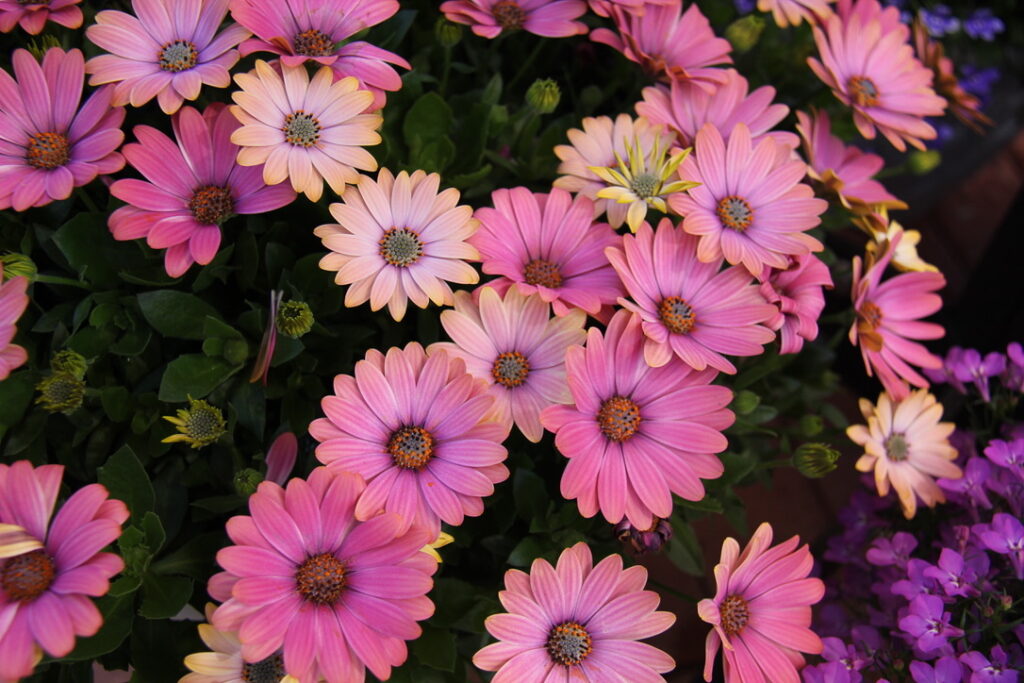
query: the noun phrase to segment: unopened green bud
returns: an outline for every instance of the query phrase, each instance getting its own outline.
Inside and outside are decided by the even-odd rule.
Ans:
[[[724,35],[736,51],[741,53],[746,52],[753,48],[759,40],[765,28],[765,21],[757,15],[750,14],[735,21],[726,28]]]
[[[54,373],[68,372],[79,379],[83,379],[88,366],[86,359],[80,354],[70,349],[66,349],[55,354],[50,361],[50,366]]]
[[[301,337],[310,331],[315,320],[310,307],[304,302],[294,300],[283,303],[278,310],[275,323],[279,332],[292,338],[297,338]]]
[[[747,415],[753,412],[760,404],[760,397],[756,394],[750,391],[742,390],[735,395],[731,406],[734,412],[739,415]]]
[[[233,485],[235,490],[238,495],[247,497],[256,492],[258,485],[264,480],[263,475],[257,470],[250,468],[245,468],[235,473],[233,480]]]
[[[805,443],[798,447],[792,458],[794,467],[806,477],[814,479],[823,477],[836,469],[840,454],[828,444],[822,443]]]
[[[451,48],[458,44],[462,39],[464,28],[460,25],[449,21],[442,16],[436,21],[434,29],[436,39],[441,46],[445,48]]]
[[[62,47],[60,42],[55,36],[49,35],[44,35],[30,41],[27,47],[29,51],[37,60],[41,61],[48,50],[54,47]],[[24,1],[18,4],[25,4]]]
[[[804,415],[800,420],[800,431],[803,436],[810,438],[820,434],[824,428],[824,421],[819,415]]]
[[[24,255],[16,253],[0,254],[0,266],[2,266],[0,276],[0,282],[16,277],[21,276],[26,277],[29,281],[33,281],[37,273],[37,268],[33,261],[28,257]]]
[[[36,404],[40,404],[44,410],[53,413],[60,412],[66,414],[72,413],[82,405],[85,391],[85,384],[83,380],[70,372],[55,372],[37,384],[36,388],[40,393],[36,400]]]
[[[908,164],[912,172],[918,175],[924,175],[935,169],[941,162],[941,155],[939,151],[935,150],[915,150],[909,155]]]
[[[241,339],[230,339],[225,342],[222,349],[222,357],[233,365],[239,365],[245,362],[248,356],[248,345],[246,341]]]
[[[547,114],[553,112],[557,107],[561,98],[561,93],[557,82],[552,79],[536,79],[528,89],[526,95],[527,104],[540,114]]]

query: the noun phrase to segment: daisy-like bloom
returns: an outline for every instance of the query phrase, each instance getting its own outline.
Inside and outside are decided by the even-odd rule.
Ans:
[[[697,134],[694,155],[682,163],[680,177],[701,182],[699,186],[669,198],[670,207],[685,218],[681,225],[686,232],[700,237],[697,257],[706,263],[722,258],[734,265],[742,263],[752,276],[759,276],[766,265],[779,269],[788,268],[789,257],[822,250],[823,246],[818,240],[804,232],[820,224],[820,216],[828,207],[827,201],[816,198],[811,187],[800,182],[806,174],[807,165],[791,157],[788,150],[769,137],[763,137],[754,146],[749,129],[742,123],[737,122],[726,144],[720,131],[708,123]]]
[[[836,0],[758,0],[757,9],[762,12],[771,12],[774,20],[778,26],[784,28],[790,25],[797,26],[805,20],[813,24],[816,20],[823,21],[833,14],[829,5]]]
[[[882,256],[873,264],[865,266],[859,256],[853,258],[853,283],[851,296],[857,317],[849,332],[850,343],[860,348],[868,376],[876,374],[888,393],[896,400],[902,400],[910,393],[903,379],[920,388],[929,387],[927,380],[910,365],[933,369],[942,368],[942,359],[928,351],[923,345],[911,340],[928,340],[941,338],[944,334],[943,326],[919,320],[938,311],[942,305],[941,297],[935,292],[945,286],[945,278],[940,272],[911,272],[898,275],[882,282],[884,272],[901,242],[901,236],[896,236]]]
[[[213,444],[226,433],[227,424],[220,409],[203,400],[196,400],[189,397],[189,407],[185,409],[179,409],[176,416],[164,416],[165,420],[176,426],[177,433],[171,435],[163,439],[162,443],[186,442],[195,450]]]
[[[503,463],[508,453],[502,445],[509,428],[499,420],[487,383],[467,373],[465,362],[439,350],[428,357],[420,344],[412,342],[403,349],[393,347],[385,355],[372,348],[355,367],[355,376],[337,375],[333,393],[320,402],[326,417],[312,421],[309,434],[320,443],[316,449],[317,458],[334,469],[359,473],[368,483],[355,508],[357,519],[369,520],[382,509],[401,515],[403,529],[413,524],[429,530],[428,543],[438,537],[441,521],[457,527],[466,516],[479,516],[484,510],[482,498],[493,494],[495,484],[507,479],[509,472]]]
[[[39,549],[0,560],[0,680],[16,680],[31,675],[40,648],[54,658],[64,657],[74,649],[76,636],[87,637],[95,634],[102,624],[102,616],[90,598],[105,595],[109,588],[109,579],[123,569],[123,562],[117,555],[99,551],[120,536],[122,525],[130,514],[122,501],[108,499],[108,492],[101,484],[91,484],[75,492],[51,521],[63,474],[63,465],[46,465],[35,468],[27,461],[17,461],[10,465],[0,464],[0,523],[18,525],[43,546]]]
[[[556,187],[548,194],[532,193],[525,187],[495,190],[491,197],[495,208],[485,207],[475,211],[481,227],[469,241],[480,250],[483,272],[500,276],[486,284],[502,294],[513,285],[524,295],[535,293],[551,304],[555,315],[565,316],[576,307],[596,317],[613,304],[623,292],[621,283],[604,254],[604,247],[620,245],[622,239],[605,223],[593,223],[594,203],[582,194],[572,198],[569,193]]]
[[[239,148],[231,142],[231,133],[241,125],[223,104],[213,103],[201,114],[193,107],[183,107],[172,119],[176,142],[150,126],[136,126],[134,130],[138,142],[126,145],[122,150],[126,160],[148,180],[120,179],[111,184],[111,194],[130,204],[114,211],[107,222],[116,240],[129,240],[145,237],[150,248],[166,249],[164,256],[165,270],[172,277],[180,277],[194,262],[205,266],[215,257],[222,240],[221,225],[234,215],[262,213],[282,207],[295,199],[295,194],[288,185],[265,186],[260,168],[240,166],[235,161]]]
[[[3,264],[0,262],[0,381],[6,380],[11,371],[24,364],[28,358],[27,351],[19,345],[13,344],[12,341],[17,331],[16,323],[27,307],[29,302],[27,294],[28,280],[22,276],[12,278],[4,280]]]
[[[958,479],[963,475],[960,468],[952,462],[957,458],[957,451],[947,440],[956,426],[950,422],[940,422],[944,407],[927,390],[921,389],[909,393],[907,397],[900,400],[887,393],[880,394],[877,406],[866,399],[861,398],[858,405],[868,425],[852,425],[846,429],[848,437],[865,451],[855,464],[859,472],[873,472],[879,496],[887,496],[891,487],[896,491],[905,517],[909,519],[915,515],[918,499],[930,508],[946,500],[943,491],[936,483],[935,478]]]
[[[786,131],[772,131],[773,127],[786,117],[790,109],[785,105],[773,103],[776,91],[772,86],[763,86],[748,94],[748,81],[734,69],[724,70],[725,80],[716,91],[710,93],[689,83],[673,80],[669,86],[657,85],[643,89],[643,101],[636,103],[636,113],[655,124],[663,125],[677,133],[679,146],[689,147],[694,144],[698,131],[707,123],[713,124],[722,134],[726,141],[737,123],[745,123],[755,140],[767,134],[788,148],[795,148],[799,143],[796,135]]]
[[[185,100],[196,100],[203,85],[224,89],[231,84],[229,70],[238,62],[239,54],[235,47],[251,34],[243,27],[233,23],[221,33],[216,33],[226,16],[230,0],[131,0],[135,15],[113,10],[97,12],[94,25],[87,28],[86,34],[90,41],[109,53],[89,59],[86,70],[91,75],[90,85],[114,83],[114,104],[141,107],[154,97],[165,114],[174,114]]]
[[[780,354],[799,353],[805,340],[812,341],[818,337],[818,319],[825,305],[823,287],[833,288],[833,281],[827,266],[811,253],[791,258],[790,266],[783,270],[765,269],[761,276],[760,293],[768,302],[777,305],[778,313],[766,323],[769,328],[778,332],[781,339]]]
[[[641,316],[645,339],[643,354],[647,364],[656,367],[664,365],[675,355],[699,372],[709,366],[733,375],[737,368],[722,355],[753,356],[763,352],[762,346],[775,338],[774,333],[762,324],[774,317],[778,310],[760,295],[749,274],[742,267],[730,267],[721,272],[722,258],[704,262],[697,259],[698,239],[675,227],[668,218],[662,220],[655,232],[646,222],[635,236],[625,235],[622,248],[607,247],[606,253],[632,300],[620,298],[618,303]]]
[[[689,81],[711,93],[726,80],[725,71],[714,66],[732,63],[730,42],[715,36],[708,20],[694,3],[683,13],[681,0],[670,4],[648,5],[642,14],[626,12],[614,7],[612,12],[618,32],[603,28],[593,30],[590,35],[592,40],[609,45],[631,60],[640,64],[648,74],[665,81],[676,80]]]
[[[893,252],[891,263],[896,269],[905,272],[938,272],[938,268],[926,262],[918,255],[917,247],[921,239],[921,233],[916,230],[905,230],[900,223],[889,218],[887,210],[883,207],[877,211],[854,217],[852,221],[873,239],[865,245],[868,263],[874,263],[890,248]]]
[[[831,134],[831,122],[826,111],[818,110],[809,115],[802,111],[795,112],[798,120],[797,129],[801,135],[808,176],[819,184],[827,194],[836,196],[844,207],[858,214],[885,209],[906,209],[907,205],[887,191],[882,184],[872,178],[884,167],[884,160],[878,155],[866,153],[854,146],[846,146],[841,139]]]
[[[571,403],[571,397],[565,378],[564,358],[567,347],[584,342],[585,313],[579,309],[561,317],[551,318],[549,305],[538,295],[524,295],[515,288],[508,288],[503,297],[490,287],[482,287],[475,302],[473,296],[463,291],[456,293],[454,309],[441,312],[441,324],[454,343],[443,342],[432,345],[430,352],[441,349],[465,361],[468,373],[487,381],[501,420],[510,428],[513,422],[529,441],[539,442],[544,433],[539,417],[542,409],[550,405]]]
[[[883,11],[877,0],[843,0],[837,13],[826,19],[823,28],[814,27],[813,32],[821,60],[810,57],[808,63],[817,76],[832,89],[835,96],[852,109],[854,122],[859,132],[867,139],[875,139],[876,129],[900,151],[905,151],[907,143],[919,149],[925,149],[923,141],[935,139],[937,132],[923,117],[942,115],[947,102],[932,90],[932,73],[915,58],[913,48],[908,44],[909,30],[899,20],[899,8],[889,7]]]
[[[577,19],[586,12],[587,6],[585,0],[448,0],[440,5],[440,10],[450,22],[468,25],[476,35],[487,38],[495,38],[504,32],[520,30],[547,37],[565,37],[587,33],[588,27]]]
[[[982,133],[985,126],[991,126],[994,122],[980,110],[981,103],[979,98],[967,92],[960,83],[956,76],[952,60],[945,56],[942,43],[931,39],[928,29],[922,17],[918,16],[913,25],[913,38],[917,56],[926,67],[932,70],[934,90],[946,100],[950,111],[956,118],[976,132]]]
[[[420,621],[429,617],[435,609],[427,595],[438,563],[420,549],[437,536],[417,527],[411,528],[395,514],[384,513],[360,523],[353,513],[366,484],[355,474],[317,467],[306,480],[293,478],[285,488],[264,480],[249,500],[250,516],[235,516],[227,522],[227,532],[234,544],[217,552],[217,562],[226,570],[211,577],[209,589],[213,598],[226,600],[212,615],[212,626],[220,631],[237,631],[243,661],[277,666],[273,655],[281,654],[284,672],[304,683],[321,681],[364,681],[366,668],[382,681],[408,657],[405,641],[421,636]]]
[[[17,25],[31,35],[39,34],[48,20],[72,29],[78,29],[84,20],[81,9],[77,6],[81,0],[0,0],[0,32],[5,33],[10,32]]]
[[[649,530],[673,513],[673,493],[687,500],[700,500],[706,495],[701,479],[716,479],[723,473],[723,466],[715,454],[724,451],[728,442],[721,432],[732,424],[735,416],[726,408],[733,396],[728,388],[709,384],[717,374],[712,368],[698,373],[675,359],[655,369],[645,363],[640,350],[644,340],[638,317],[621,310],[612,319],[605,333],[590,327],[585,347],[571,346],[566,355],[567,377],[574,405],[547,407],[541,414],[542,424],[555,434],[556,448],[569,459],[561,481],[561,494],[567,499],[576,499],[581,515],[590,518],[600,512],[609,523],[616,524],[624,519],[638,529]]]
[[[187,656],[183,664],[192,672],[179,679],[179,683],[299,683],[297,678],[285,674],[283,658],[280,653],[275,653],[256,663],[245,662],[241,654],[242,646],[237,633],[218,630],[208,623],[198,625],[199,635],[205,645],[213,651],[193,653]],[[208,622],[212,621],[216,606],[212,603],[206,603],[205,615]]]
[[[231,5],[232,17],[256,36],[241,43],[239,50],[243,57],[256,52],[269,52],[281,55],[281,61],[287,66],[297,66],[309,60],[332,68],[336,79],[352,76],[358,79],[360,87],[374,93],[373,110],[384,107],[386,91],[398,91],[402,85],[400,77],[391,64],[410,70],[411,65],[402,57],[363,41],[347,41],[351,36],[388,19],[399,10],[398,0],[288,0],[278,3],[269,3],[264,0],[232,0]]]
[[[236,105],[230,108],[243,125],[232,134],[231,141],[243,148],[238,152],[238,163],[244,166],[263,166],[263,179],[270,186],[288,179],[296,192],[303,192],[310,201],[318,201],[322,195],[324,180],[339,197],[344,193],[346,183],[354,184],[360,178],[357,170],[374,171],[378,167],[375,158],[362,147],[380,144],[381,138],[377,130],[383,121],[380,113],[366,113],[373,102],[373,93],[359,89],[357,78],[349,77],[334,82],[331,67],[320,67],[311,81],[304,65],[293,67],[281,65],[283,76],[263,60],[257,60],[254,72],[235,75],[235,80],[242,89],[231,94]]]
[[[125,138],[120,128],[125,116],[124,108],[111,108],[112,91],[108,88],[98,89],[79,110],[84,80],[84,61],[81,51],[76,49],[67,52],[55,47],[46,52],[41,65],[28,50],[15,50],[12,59],[15,78],[0,69],[0,116],[3,120],[3,137],[0,141],[0,209],[12,208],[20,211],[68,198],[74,188],[89,183],[98,175],[112,174],[124,167],[124,159],[116,150]]]
[[[381,169],[376,180],[360,175],[355,186],[344,195],[341,203],[330,204],[330,212],[338,223],[322,225],[313,230],[330,252],[320,260],[320,268],[336,272],[335,283],[348,286],[344,305],[354,307],[368,301],[375,312],[386,305],[394,320],[403,319],[409,301],[420,308],[426,308],[430,301],[439,306],[452,305],[454,299],[449,283],[476,284],[480,275],[467,261],[479,260],[478,250],[467,241],[479,227],[471,207],[459,204],[460,193],[452,187],[439,192],[440,175],[419,170],[410,174],[402,170],[395,176],[387,169]]]
[[[484,621],[488,632],[499,641],[481,649],[473,657],[474,664],[483,670],[496,672],[493,683],[542,683],[549,681],[631,681],[649,683],[664,683],[662,675],[675,667],[675,661],[661,650],[639,641],[667,630],[675,621],[675,614],[657,610],[661,598],[652,591],[646,591],[647,571],[641,565],[623,569],[622,557],[614,553],[594,565],[591,550],[582,542],[563,551],[554,567],[544,559],[534,560],[529,573],[511,569],[505,573],[505,590],[498,593],[506,612],[492,615]]]
[[[743,551],[733,537],[724,540],[719,564],[715,565],[716,592],[714,598],[700,600],[698,613],[702,620],[714,626],[706,638],[704,680],[711,681],[714,663],[721,646],[724,657],[724,676],[727,683],[762,683],[773,681],[798,682],[798,670],[806,663],[801,653],[820,654],[823,649],[822,641],[810,628],[812,617],[811,605],[820,601],[824,594],[824,583],[818,578],[807,578],[813,567],[813,559],[806,545],[799,547],[799,537],[795,536],[772,548],[773,532],[770,524],[762,522]]]
[[[603,17],[609,17],[614,9],[620,9],[627,12],[638,13],[642,14],[647,6],[654,5],[667,5],[672,4],[677,0],[587,0],[591,10],[596,14]]]

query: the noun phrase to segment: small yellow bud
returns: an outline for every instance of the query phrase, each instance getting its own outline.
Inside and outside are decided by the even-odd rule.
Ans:
[[[561,98],[561,92],[557,82],[552,79],[536,79],[528,89],[526,95],[527,104],[536,111],[541,114],[547,114],[553,112],[557,107]]]
[[[761,17],[751,14],[736,20],[725,29],[725,37],[732,45],[735,50],[740,53],[747,52],[757,44],[765,28],[765,22]]]

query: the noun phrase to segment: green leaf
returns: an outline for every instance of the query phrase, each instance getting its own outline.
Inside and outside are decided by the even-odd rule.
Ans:
[[[701,501],[692,501],[680,498],[677,498],[676,501],[681,507],[697,511],[703,513],[708,513],[717,514],[723,512],[723,506],[717,499],[706,495]]]
[[[151,565],[151,571],[156,574],[183,574],[203,581],[210,575],[214,557],[217,551],[226,545],[228,541],[223,532],[211,532],[191,538],[182,546]]]
[[[456,656],[456,646],[454,634],[447,630],[432,627],[428,625],[423,628],[423,633],[413,644],[413,651],[421,663],[431,668],[447,672],[453,672]]]
[[[157,290],[138,294],[137,298],[143,315],[151,326],[162,335],[168,337],[201,340],[205,335],[204,325],[206,317],[219,318],[217,311],[208,304],[194,295],[172,290]]]
[[[154,575],[148,572],[143,579],[143,599],[139,614],[148,619],[164,619],[174,616],[185,606],[192,594],[193,582],[190,578],[178,576]]]
[[[484,165],[476,171],[452,176],[449,181],[450,185],[459,189],[467,188],[475,185],[481,182],[489,176],[490,176],[493,170],[493,166],[489,163]]]
[[[437,92],[429,92],[418,99],[408,111],[403,121],[403,134],[407,143],[411,149],[415,147],[414,140],[418,139],[421,143],[430,140],[435,140],[447,135],[452,124],[453,116],[451,108]]]
[[[111,497],[123,501],[128,507],[134,519],[138,519],[153,510],[155,494],[149,478],[143,466],[131,448],[126,445],[117,450],[98,471],[98,481],[106,487]]]
[[[543,554],[544,550],[537,538],[528,535],[519,542],[509,555],[507,563],[515,567],[526,567],[535,559]]]
[[[32,399],[34,391],[34,384],[28,373],[20,372],[9,376],[6,380],[0,382],[0,426],[13,426],[21,420]]]
[[[114,264],[118,263],[117,259],[110,258],[113,244],[107,225],[107,214],[82,212],[76,215],[54,233],[53,240],[71,266],[80,276],[98,286],[114,286],[119,282]]]
[[[517,512],[521,518],[528,521],[545,514],[548,508],[549,499],[545,488],[544,481],[540,476],[529,470],[522,468],[517,468],[514,476],[513,491]]]
[[[689,574],[697,576],[703,576],[703,556],[695,534],[690,524],[673,515],[670,520],[673,531],[673,535],[666,547],[666,553],[671,561],[680,569]]]
[[[141,585],[141,578],[137,576],[127,575],[123,575],[112,582],[107,595],[118,597],[128,595],[136,591]]]
[[[209,357],[199,354],[187,354],[179,357],[169,363],[163,375],[158,394],[159,400],[168,403],[185,402],[189,396],[198,400],[206,396],[239,370],[241,366],[232,366],[222,359]]]
[[[117,423],[126,421],[131,417],[134,404],[131,392],[123,386],[107,386],[102,389],[100,393],[101,404],[105,413],[110,420]]]
[[[152,512],[148,512],[143,516],[141,527],[146,537],[146,542],[152,553],[155,554],[162,548],[166,539],[166,535],[159,516]]]
[[[63,659],[69,661],[91,660],[111,652],[119,647],[130,631],[133,617],[132,608],[134,597],[131,591],[118,596],[108,595],[96,599],[95,602],[103,617],[102,627],[94,636],[78,639],[74,650]]]

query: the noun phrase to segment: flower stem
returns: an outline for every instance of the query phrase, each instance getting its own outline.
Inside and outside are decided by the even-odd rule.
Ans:
[[[699,600],[691,596],[652,578],[648,578],[648,583],[660,591],[667,593],[692,604],[697,604]]]
[[[86,206],[89,211],[95,213],[100,213],[100,209],[84,189],[82,186],[75,189],[76,194]]]
[[[93,289],[88,285],[80,281],[69,278],[39,274],[36,274],[33,279],[36,282],[40,282],[46,284],[61,285],[72,286],[91,291]]]
[[[516,74],[506,87],[506,92],[511,91],[514,86],[523,78],[528,70],[536,60],[544,46],[544,40],[538,40],[534,48],[523,62],[520,68]]]

